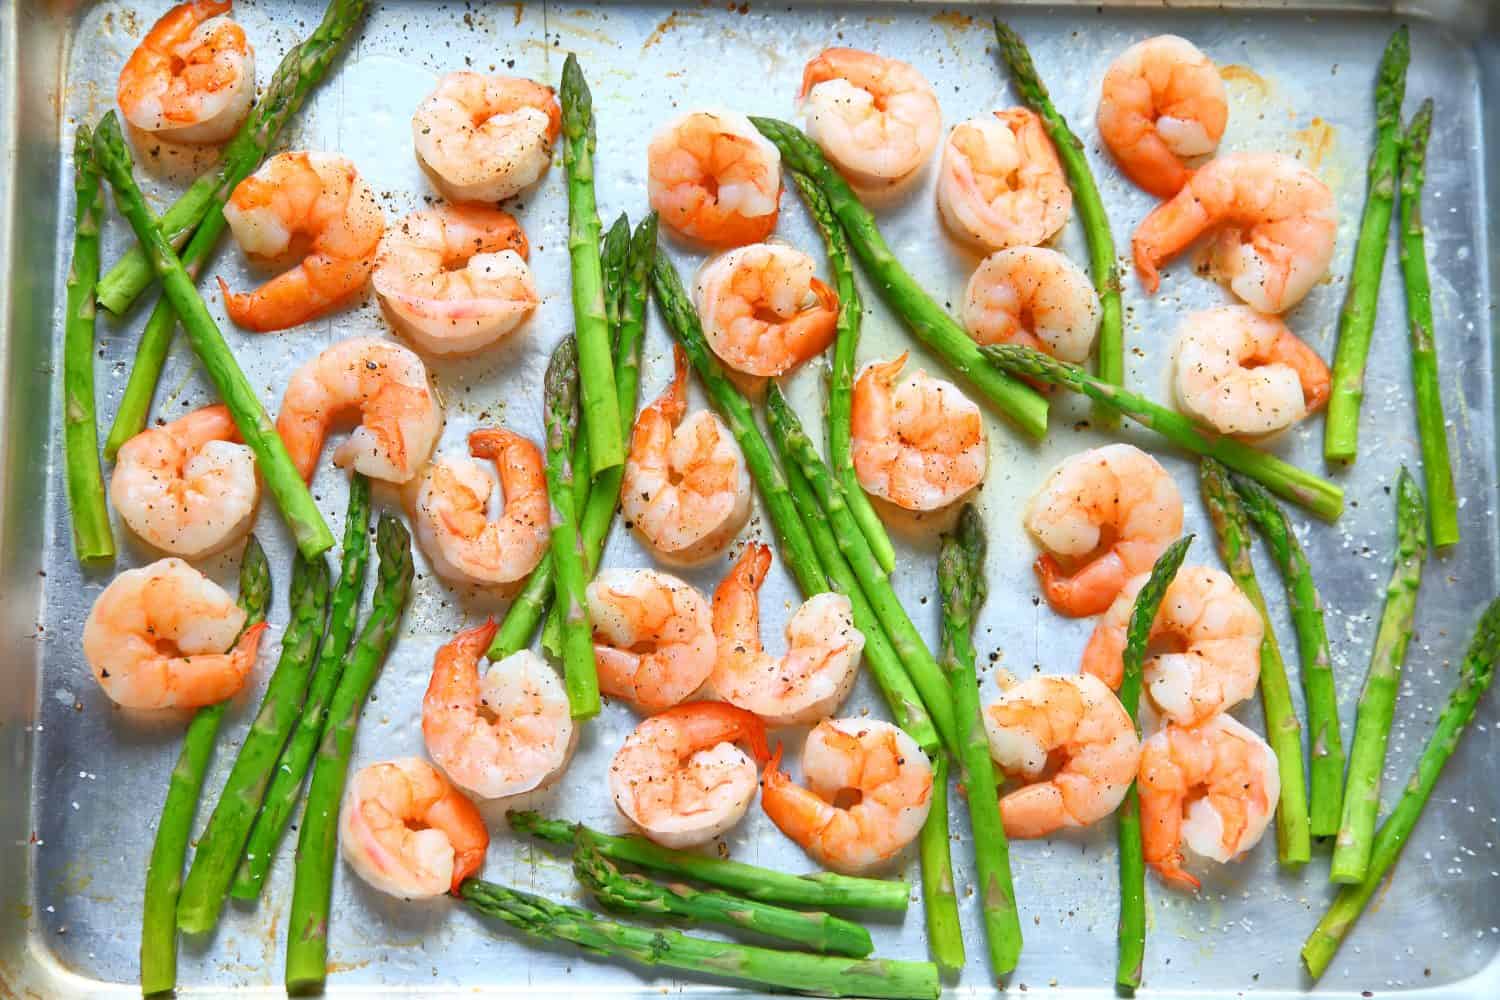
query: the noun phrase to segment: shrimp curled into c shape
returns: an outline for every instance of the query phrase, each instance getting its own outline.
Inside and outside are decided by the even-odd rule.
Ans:
[[[937,189],[938,206],[945,222],[955,235],[987,251],[1017,246],[1039,246],[1052,238],[1066,223],[1072,206],[1072,191],[1040,117],[1028,109],[1014,107],[955,125],[945,143]]]
[[[657,211],[663,223],[676,232],[710,246],[731,247],[765,240],[776,227],[781,192],[780,153],[742,113],[721,111],[697,111],[670,120],[656,132],[648,147],[648,191],[651,207]]]
[[[965,328],[979,344],[1018,343],[1078,365],[1088,359],[1102,319],[1099,297],[1089,276],[1066,256],[1054,250],[1038,247],[1014,247],[997,251],[984,259],[971,277],[966,290],[963,313]]]
[[[807,121],[808,134],[849,178],[861,186],[877,187],[896,183],[916,171],[930,158],[941,133],[941,112],[933,86],[910,64],[852,48],[828,48],[806,64],[799,95]]]
[[[413,147],[419,164],[446,198],[454,202],[500,202],[537,182],[550,166],[552,145],[560,131],[561,111],[552,88],[523,78],[458,71],[443,75],[434,90],[419,104],[412,118]]]
[[[157,20],[121,70],[117,84],[118,100],[125,119],[135,127],[173,141],[204,144],[220,142],[233,134],[248,113],[255,94],[254,56],[243,29],[227,15],[231,8],[230,0],[200,0],[178,4]]]
[[[715,354],[733,370],[757,376],[781,375],[825,350],[834,337],[839,306],[838,294],[816,277],[813,259],[802,251],[781,244],[759,243],[731,250],[706,263],[695,284],[695,301],[707,339]]]
[[[1192,416],[1223,434],[1261,436],[1283,430],[1320,408],[1329,396],[1331,376],[1326,362],[1307,344],[1290,331],[1278,317],[1265,315],[1243,306],[1223,306],[1190,314],[1181,323],[1175,358],[1175,385],[1180,405]]]
[[[594,654],[602,690],[610,696],[624,698],[646,712],[660,711],[686,700],[701,688],[713,669],[717,649],[709,603],[695,588],[676,577],[651,569],[602,569],[587,588],[587,600],[595,634]]]

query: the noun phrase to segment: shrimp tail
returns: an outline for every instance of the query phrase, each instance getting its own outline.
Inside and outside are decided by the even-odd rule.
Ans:
[[[261,639],[268,626],[267,622],[260,622],[245,629],[231,652],[231,660],[242,677],[247,675],[255,664]]]
[[[445,795],[431,807],[425,818],[429,826],[441,829],[448,833],[454,852],[452,877],[450,892],[455,896],[459,894],[461,884],[483,866],[489,843],[489,836],[483,817],[472,801],[450,785]]]
[[[1198,891],[1201,885],[1200,881],[1190,873],[1181,867],[1183,857],[1180,851],[1176,851],[1166,858],[1149,862],[1162,878],[1171,884],[1194,892]]]
[[[681,423],[686,411],[687,399],[687,384],[690,371],[689,361],[682,345],[673,343],[674,375],[671,385],[657,400],[656,404],[673,427]]]
[[[1043,553],[1034,561],[1034,570],[1050,605],[1059,612],[1074,617],[1082,617],[1100,614],[1107,610],[1127,580],[1127,574],[1123,561],[1116,553],[1111,552],[1091,562],[1082,570],[1071,576],[1067,575],[1058,561],[1051,553]]]

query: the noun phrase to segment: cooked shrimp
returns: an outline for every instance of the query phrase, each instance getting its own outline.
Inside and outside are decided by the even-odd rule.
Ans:
[[[120,446],[110,483],[110,501],[137,536],[163,551],[191,560],[219,551],[243,536],[251,526],[260,492],[253,451],[238,441],[238,432],[226,406],[214,405],[194,411],[169,423],[144,430]]]
[[[712,556],[736,536],[748,519],[751,503],[750,483],[742,451],[726,426],[711,410],[699,410],[686,418],[688,363],[681,347],[674,347],[675,377],[669,389],[641,412],[635,423],[621,487],[621,508],[624,519],[660,560],[672,565],[692,566]]]
[[[1265,740],[1230,716],[1221,713],[1194,729],[1169,724],[1143,743],[1138,779],[1144,859],[1169,883],[1197,890],[1200,881],[1183,869],[1183,846],[1196,855],[1222,864],[1256,846],[1266,829],[1279,800],[1280,780],[1275,754]]]
[[[83,626],[83,653],[105,693],[121,707],[140,709],[194,708],[222,701],[239,692],[254,664],[265,623],[245,628],[246,615],[229,593],[181,559],[172,556],[138,569],[122,571],[97,597]]]
[[[401,483],[409,481],[428,458],[441,430],[443,416],[421,360],[410,350],[396,343],[357,336],[330,346],[292,375],[284,394],[276,428],[304,479],[311,479],[331,424],[352,411],[358,411],[362,422],[335,452],[334,464],[351,467],[372,478]]]
[[[761,644],[758,593],[772,561],[769,547],[750,542],[731,571],[719,585],[713,598],[713,631],[717,638],[717,660],[708,684],[716,695],[729,703],[755,713],[772,726],[802,724],[825,718],[838,708],[853,686],[865,641],[853,622],[851,603],[846,596],[830,592],[816,594],[801,605],[786,624],[787,653],[778,658],[765,653]]]
[[[1310,346],[1290,331],[1280,319],[1243,306],[1224,306],[1189,314],[1181,324],[1175,359],[1176,391],[1184,411],[1223,434],[1260,436],[1283,430],[1322,406],[1329,396],[1331,376],[1328,366]]]
[[[1159,286],[1158,267],[1208,232],[1217,229],[1218,238],[1211,252],[1210,268],[1241,300],[1262,313],[1280,313],[1298,303],[1326,273],[1333,253],[1337,225],[1332,194],[1311,170],[1293,157],[1274,153],[1234,153],[1212,160],[1197,171],[1174,197],[1156,208],[1138,225],[1132,245],[1136,266],[1148,293]]]
[[[776,825],[823,866],[847,874],[856,874],[887,864],[918,835],[931,806],[933,771],[930,761],[912,738],[889,722],[865,719],[824,719],[809,734],[802,754],[802,768],[808,788],[799,787],[780,768],[780,747],[763,774],[762,806]]]
[[[483,205],[448,205],[412,213],[388,229],[381,240],[371,283],[396,328],[426,353],[441,355],[472,353],[500,341],[528,317],[540,300],[527,262],[528,242],[517,221],[506,212]]]
[[[725,111],[697,111],[674,118],[657,130],[648,147],[648,193],[651,206],[665,225],[687,237],[712,246],[730,247],[763,241],[775,228],[782,188],[779,151],[742,113]]]
[[[968,333],[980,344],[1015,343],[1031,347],[1068,362],[1081,363],[1088,358],[1100,325],[1101,311],[1098,295],[1089,276],[1066,256],[1051,249],[1035,247],[1014,247],[989,254],[971,277],[966,290],[963,317]]]
[[[199,0],[176,5],[157,21],[128,59],[118,78],[117,93],[120,109],[130,125],[172,141],[206,144],[221,142],[235,132],[248,112],[255,95],[254,55],[242,27],[230,18],[231,0]]]
[[[523,78],[459,71],[446,74],[417,108],[412,118],[413,144],[418,162],[447,200],[458,202],[497,202],[513,196],[539,180],[550,166],[552,145],[560,131],[561,111],[552,88]]]
[[[630,701],[645,712],[656,712],[680,703],[699,690],[714,668],[716,644],[709,602],[693,587],[675,576],[647,569],[601,569],[587,588],[588,605],[595,636],[594,651],[601,689],[608,695]]]
[[[1214,153],[1227,124],[1228,108],[1224,87],[1216,65],[1189,41],[1174,35],[1160,35],[1131,45],[1110,65],[1103,82],[1097,120],[1100,135],[1123,172],[1135,183],[1159,198],[1171,198],[1185,185],[1193,170],[1183,161]]]
[[[861,371],[854,386],[851,407],[852,456],[858,482],[869,493],[910,511],[932,511],[951,504],[981,484],[988,468],[988,442],[981,410],[952,383],[931,377],[919,370],[897,383],[908,357],[905,352],[893,360],[872,362]]]
[[[960,123],[949,133],[942,156],[937,189],[938,209],[953,234],[986,251],[1018,246],[1038,246],[1052,238],[1066,224],[1072,205],[1072,191],[1040,117],[1026,108],[1013,108]]]
[[[839,304],[837,294],[815,276],[815,264],[808,254],[786,245],[759,243],[731,250],[709,261],[700,272],[695,289],[695,300],[710,347],[731,369],[753,375],[778,376],[824,351],[834,338]]]
[[[681,848],[699,845],[732,828],[743,816],[756,792],[756,765],[769,759],[764,726],[756,715],[723,703],[694,702],[677,705],[643,721],[627,738],[610,765],[609,784],[618,810],[650,839],[666,847]],[[750,747],[753,758],[734,745],[737,741]]]
[[[799,98],[807,118],[807,133],[851,180],[866,187],[884,186],[903,179],[928,162],[941,133],[941,112],[934,89],[916,68],[904,62],[849,48],[827,48],[805,66]]]
[[[339,816],[339,837],[342,856],[360,877],[377,890],[404,899],[436,897],[448,891],[456,894],[461,883],[483,865],[490,838],[483,819],[472,802],[450,784],[436,768],[421,759],[410,757],[366,766],[353,776]]]
[[[565,690],[555,671],[533,652],[524,649],[492,664],[481,679],[478,664],[498,629],[493,620],[461,632],[437,652],[422,707],[422,730],[427,753],[455,785],[484,799],[510,798],[546,785],[566,767],[573,744],[574,727]]]
[[[1256,608],[1227,574],[1209,566],[1182,567],[1167,589],[1151,631],[1153,645],[1166,650],[1148,657],[1143,670],[1146,691],[1154,704],[1171,720],[1186,726],[1196,724],[1249,698],[1255,691],[1259,676],[1263,621]],[[1125,639],[1135,597],[1150,574],[1143,573],[1130,581],[1097,624],[1083,655],[1081,670],[1118,689],[1122,676]]]
[[[545,553],[550,539],[550,510],[543,459],[536,445],[520,435],[498,428],[477,429],[469,435],[470,454],[476,459],[493,460],[499,472],[503,508],[498,517],[490,520],[487,510],[495,482],[481,462],[463,458],[439,458],[426,468],[416,497],[414,518],[417,537],[439,575],[451,581],[482,586],[510,585],[530,573]]]
[[[259,332],[288,329],[337,308],[359,293],[371,272],[385,225],[384,212],[350,160],[328,153],[288,152],[275,155],[237,186],[223,209],[237,242],[249,257],[270,261],[282,259],[306,246],[309,253],[298,264],[249,293],[233,293],[221,277],[219,281],[228,317],[240,327]]]
[[[1044,551],[1033,565],[1049,604],[1060,613],[1078,618],[1106,611],[1132,575],[1148,571],[1162,551],[1182,533],[1183,505],[1177,487],[1165,469],[1151,456],[1130,444],[1112,444],[1073,455],[1055,467],[1039,492],[1029,501],[1024,517],[1025,527]]]
[[[1063,828],[1088,826],[1116,810],[1136,776],[1141,748],[1133,721],[1112,691],[1092,675],[1035,676],[1010,687],[982,713],[993,759],[1008,774],[1026,785],[1004,795],[999,803],[1007,836],[1023,838],[1043,837]]]

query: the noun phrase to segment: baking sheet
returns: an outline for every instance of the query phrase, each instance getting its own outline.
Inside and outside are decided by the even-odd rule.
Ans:
[[[78,647],[83,616],[110,574],[81,574],[72,556],[61,477],[55,366],[71,207],[69,149],[74,124],[112,106],[115,73],[166,2],[0,7],[1,137],[0,258],[8,261],[5,495],[3,500],[7,689],[1,698],[0,995],[133,994],[145,862],[184,720],[132,718],[112,707],[91,679]],[[946,125],[1017,102],[990,48],[989,7],[590,4],[496,5],[377,2],[349,52],[282,137],[282,147],[336,150],[356,161],[393,219],[435,197],[409,152],[409,114],[440,73],[464,67],[557,81],[565,51],[578,52],[598,108],[600,214],[645,212],[645,137],[669,114],[712,105],[790,118],[802,63],[830,43],[868,48],[916,63],[938,88]],[[1394,21],[1379,3],[1358,2],[1303,10],[1161,10],[1147,4],[1003,11],[1029,43],[1059,107],[1085,138],[1121,248],[1152,200],[1124,181],[1098,149],[1091,122],[1105,65],[1127,43],[1165,30],[1187,35],[1223,67],[1232,109],[1222,150],[1273,148],[1301,156],[1333,187],[1342,221],[1332,274],[1288,319],[1294,329],[1329,357],[1364,188],[1373,68]],[[1427,95],[1438,101],[1425,204],[1444,392],[1452,419],[1464,543],[1429,564],[1386,770],[1388,802],[1405,778],[1448,689],[1478,609],[1496,591],[1496,488],[1487,130],[1496,61],[1484,4],[1439,3],[1440,19],[1414,18],[1408,108]],[[1494,701],[1483,707],[1384,893],[1355,930],[1319,988],[1324,992],[1497,996],[1500,908]],[[526,943],[445,900],[407,904],[376,893],[340,867],[333,906],[330,990],[358,994],[707,992],[719,987]],[[1280,872],[1270,837],[1246,861],[1207,873],[1197,899],[1150,884],[1145,993],[1294,995],[1308,987],[1296,951],[1329,897],[1324,849],[1304,874]],[[1335,527],[1296,516],[1328,607],[1346,740],[1390,561],[1394,477],[1402,462],[1418,468],[1396,255],[1388,254],[1357,467],[1340,477],[1351,503]],[[1076,401],[1056,399],[1050,437],[1038,447],[991,420],[991,471],[980,499],[990,527],[990,596],[978,632],[986,700],[995,694],[991,670],[1072,672],[1092,623],[1059,619],[1038,599],[1018,510],[1060,458],[1103,442]],[[1072,996],[1111,996],[1116,892],[1112,824],[1012,848],[1026,947],[1011,990]],[[497,421],[540,439],[540,375],[551,346],[570,328],[561,155],[543,183],[511,207],[528,231],[543,306],[511,343],[476,361],[431,366],[449,416],[439,450],[459,452],[470,428]],[[434,650],[455,630],[502,606],[442,585],[421,561],[413,605],[360,726],[354,765],[422,751],[418,708]],[[181,947],[179,980],[197,995],[279,992],[292,855],[288,838],[259,907],[230,906],[215,935]],[[1152,299],[1126,277],[1127,381],[1150,396],[1167,398],[1167,361],[1177,315],[1227,298],[1179,262]],[[977,259],[942,233],[929,169],[906,198],[881,207],[881,225],[896,253],[939,299],[955,303]],[[209,304],[271,411],[289,370],[339,338],[387,331],[373,301],[286,333],[252,336],[226,323],[216,293]],[[614,704],[587,728],[569,773],[538,807],[613,830],[623,826],[601,789],[608,760],[636,719]],[[511,837],[491,809],[494,838],[484,876],[559,897],[578,893],[567,867],[546,849]],[[240,0],[235,9],[256,48],[260,79],[322,13],[309,0]],[[892,525],[900,555],[895,584],[920,628],[936,637],[932,524]],[[735,858],[795,871],[813,867],[755,806],[725,844]],[[113,414],[145,307],[100,325],[99,412]],[[969,960],[962,991],[989,992],[962,809],[952,825]],[[912,348],[914,364],[940,371],[864,284],[867,313],[861,361]],[[155,412],[175,415],[213,400],[182,342],[168,365]],[[140,155],[139,175],[162,206],[204,163],[166,148]],[[904,918],[870,917],[879,955],[925,958],[922,912],[915,898]],[[1190,461],[1162,454],[1185,496],[1194,561],[1216,561]],[[199,819],[203,823],[259,697],[256,684],[231,709]],[[277,570],[272,641],[284,622],[290,543],[268,502],[256,527]],[[799,595],[778,560],[763,593],[765,634],[772,649]],[[642,400],[654,398],[670,376],[670,337],[653,315],[645,352]],[[1300,465],[1321,470],[1319,419],[1277,441],[1276,451]],[[821,258],[820,245],[795,195],[785,196],[779,236]],[[338,531],[346,495],[342,474],[328,468],[315,481],[318,504]],[[238,288],[260,279],[227,239],[211,271]],[[810,365],[788,387],[805,418],[819,412],[820,372]],[[1258,562],[1289,659],[1296,649],[1272,566]],[[606,565],[648,565],[634,541],[617,529]],[[865,677],[843,712],[885,714]],[[154,559],[121,529],[118,571]],[[729,564],[729,555],[686,577],[708,592]],[[110,219],[105,261],[127,246],[127,227]],[[1059,246],[1081,262],[1084,242],[1075,220]],[[700,259],[673,248],[685,277]],[[232,558],[205,567],[228,583]],[[770,535],[758,514],[743,538]],[[1235,713],[1258,729],[1255,704]],[[913,854],[900,871],[919,882]]]

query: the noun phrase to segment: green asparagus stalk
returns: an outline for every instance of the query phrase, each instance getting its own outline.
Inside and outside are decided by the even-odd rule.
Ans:
[[[75,236],[72,259],[67,279],[63,359],[64,404],[63,413],[66,480],[76,556],[82,563],[107,562],[114,558],[115,550],[99,456],[94,377],[95,305],[92,290],[99,273],[101,208],[100,178],[93,156],[90,128],[80,123],[76,129],[74,150]]]
[[[1496,660],[1500,655],[1500,600],[1493,600],[1482,614],[1462,666],[1459,685],[1450,695],[1435,728],[1399,801],[1375,835],[1368,870],[1360,883],[1344,886],[1303,946],[1301,955],[1314,981],[1323,974],[1342,941],[1395,864],[1441,774],[1494,677]]]
[[[147,996],[173,991],[176,985],[177,928],[176,914],[185,858],[198,799],[227,704],[223,702],[198,709],[189,725],[177,763],[172,772],[147,869],[141,931],[140,964],[141,992]],[[239,607],[246,612],[246,629],[262,623],[271,599],[271,574],[264,552],[254,535],[249,536],[239,568]]]
[[[697,923],[706,923],[754,931],[763,935],[793,942],[812,951],[862,957],[874,951],[869,931],[858,924],[821,912],[806,912],[751,900],[712,890],[700,890],[681,884],[662,885],[639,875],[622,873],[591,845],[588,834],[581,834],[573,855],[574,871],[578,881],[607,907],[618,912],[642,915],[671,915]]]
[[[1426,514],[1420,489],[1404,467],[1397,478],[1396,523],[1397,542],[1395,560],[1363,690],[1359,700],[1343,800],[1343,811],[1331,863],[1330,879],[1336,883],[1355,884],[1363,881],[1369,870],[1389,733],[1399,689],[1401,672],[1412,633],[1417,595],[1426,554]]]
[[[1457,515],[1458,507],[1447,437],[1446,420],[1439,381],[1429,274],[1425,250],[1421,206],[1425,169],[1425,156],[1433,114],[1433,102],[1428,98],[1408,126],[1401,147],[1399,230],[1399,258],[1403,274],[1407,307],[1413,384],[1433,547],[1442,548],[1457,543],[1460,536]]]
[[[343,541],[340,575],[330,600],[327,624],[304,702],[287,745],[282,751],[244,850],[230,893],[235,898],[248,901],[258,898],[274,857],[275,848],[292,815],[321,734],[327,707],[340,677],[343,659],[354,636],[367,568],[369,550],[370,482],[357,472],[351,478]]]
[[[1138,787],[1132,780],[1117,815],[1119,853],[1120,911],[1118,929],[1117,988],[1131,994],[1142,984],[1146,923],[1145,872]],[[1123,673],[1118,693],[1139,738],[1141,735],[1138,714],[1143,682],[1143,670],[1152,628],[1165,595],[1182,564],[1194,537],[1190,535],[1171,544],[1157,560],[1148,579],[1137,594],[1127,628],[1126,641],[1122,655]]]
[[[115,190],[118,206],[150,253],[151,262],[162,282],[164,293],[179,316],[195,350],[234,419],[241,436],[255,454],[257,468],[277,502],[304,558],[312,559],[333,546],[333,538],[285,446],[172,247],[157,226],[132,175],[132,161],[115,112],[109,112],[101,119],[93,138],[96,158]]]
[[[1408,28],[1403,24],[1392,34],[1379,65],[1375,87],[1376,137],[1369,164],[1366,200],[1341,316],[1325,425],[1324,454],[1328,461],[1353,462],[1357,453],[1359,412],[1363,401],[1365,367],[1371,341],[1397,183],[1397,172],[1401,143],[1400,109],[1404,98],[1406,70],[1410,59]]]
[[[670,930],[637,928],[601,918],[587,911],[496,884],[470,878],[460,888],[460,896],[476,911],[544,941],[568,941],[598,955],[624,957],[647,966],[659,966],[820,996],[884,998],[938,998],[940,991],[937,968],[928,962],[861,959],[783,951],[698,938]]]
[[[1260,483],[1280,497],[1305,507],[1326,520],[1336,520],[1343,511],[1343,492],[1340,487],[1233,438],[1204,431],[1185,416],[1141,396],[1099,380],[1077,366],[1062,362],[1030,348],[1016,345],[995,345],[982,349],[989,360],[1015,374],[1071,389],[1111,408],[1164,437],[1175,446],[1215,460]]]
[[[1073,190],[1074,204],[1088,243],[1091,276],[1100,301],[1100,322],[1096,345],[1098,379],[1118,387],[1124,384],[1124,363],[1121,282],[1113,237],[1103,202],[1081,143],[1052,101],[1022,38],[1005,23],[996,18],[993,23],[1000,52],[1022,99],[1041,118]],[[1112,427],[1119,415],[1096,401],[1094,418]]]
[[[942,611],[942,659],[953,694],[956,730],[959,743],[960,782],[966,790],[984,931],[992,974],[997,981],[1015,969],[1023,944],[1009,859],[1008,844],[999,810],[997,780],[982,719],[972,633],[974,622],[988,590],[983,576],[986,542],[982,520],[976,508],[966,504],[953,531],[943,536],[938,558],[938,580]]]
[[[318,992],[326,979],[328,929],[337,843],[338,816],[360,712],[395,637],[409,596],[414,573],[409,534],[399,518],[383,513],[377,526],[378,577],[370,611],[358,639],[345,658],[341,676],[331,700],[311,778],[297,848],[286,957],[285,984],[289,993]]]
[[[727,890],[756,901],[798,907],[869,909],[900,912],[907,908],[911,886],[901,881],[846,876],[827,872],[798,876],[736,861],[662,847],[642,837],[608,835],[579,824],[544,817],[533,811],[514,811],[507,814],[511,830],[570,848],[580,833],[587,834],[590,846],[608,859],[692,879]]]
[[[1028,435],[1039,438],[1046,433],[1047,400],[1028,386],[985,363],[974,340],[912,277],[895,257],[880,232],[873,215],[860,202],[857,195],[807,135],[790,124],[771,118],[751,117],[753,124],[778,148],[788,169],[806,175],[819,187],[844,229],[853,249],[867,269],[889,305],[921,341]]]
[[[1224,466],[1210,458],[1200,462],[1200,487],[1214,527],[1220,555],[1234,582],[1259,611],[1264,628],[1260,654],[1261,665],[1259,683],[1268,741],[1277,757],[1280,780],[1280,796],[1277,808],[1278,859],[1283,866],[1304,865],[1311,857],[1310,830],[1300,728],[1283,659],[1251,559],[1251,531],[1248,518]]]
[[[923,901],[929,952],[933,960],[944,973],[953,974],[961,971],[965,963],[965,951],[962,937],[950,848],[947,799],[948,763],[946,754],[940,752],[933,758],[933,782],[929,812],[919,834],[919,858],[922,875]]]
[[[212,223],[236,185],[257,168],[285,123],[299,111],[313,87],[320,81],[363,14],[366,0],[331,0],[319,26],[282,59],[263,96],[232,139],[225,146],[217,169],[198,178],[160,218],[160,228],[173,248],[181,247],[202,225],[218,226],[199,251],[184,251],[184,261],[209,253],[224,223]],[[99,303],[112,313],[123,314],[150,282],[154,272],[145,247],[138,243],[108,271],[96,288]],[[172,331],[169,323],[160,349],[164,355]]]
[[[1284,582],[1291,617],[1298,638],[1300,673],[1308,718],[1310,762],[1309,822],[1312,837],[1336,835],[1340,823],[1345,757],[1338,716],[1337,697],[1322,603],[1316,588],[1309,563],[1285,515],[1267,490],[1243,476],[1234,476],[1234,484],[1248,516],[1253,521],[1277,565]]]

